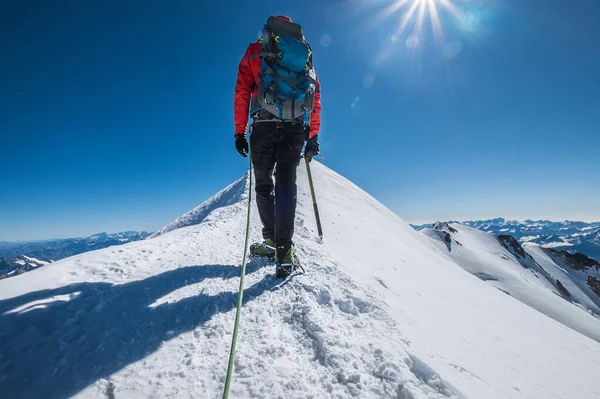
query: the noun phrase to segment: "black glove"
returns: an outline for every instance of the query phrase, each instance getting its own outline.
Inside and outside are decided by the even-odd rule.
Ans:
[[[304,157],[310,162],[314,156],[318,155],[319,153],[319,148],[318,135],[315,135],[307,141],[304,152]]]
[[[241,156],[246,157],[249,151],[249,146],[246,137],[245,133],[235,134],[235,146],[237,150]]]

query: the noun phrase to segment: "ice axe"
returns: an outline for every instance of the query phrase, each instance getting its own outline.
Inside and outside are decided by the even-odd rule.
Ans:
[[[322,244],[323,235],[321,223],[318,208],[315,192],[310,166],[310,162],[308,158],[304,157],[308,176],[309,183],[312,199],[315,216],[316,220],[319,239]]]

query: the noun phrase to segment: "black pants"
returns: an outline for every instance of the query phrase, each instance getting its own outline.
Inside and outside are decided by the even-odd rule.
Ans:
[[[305,139],[305,127],[300,123],[255,122],[252,126],[252,131],[250,139],[252,159],[256,181],[256,192],[258,209],[263,228],[263,238],[274,240],[277,246],[289,247],[292,243],[297,196],[296,173]],[[273,182],[273,175],[275,171],[275,182]]]

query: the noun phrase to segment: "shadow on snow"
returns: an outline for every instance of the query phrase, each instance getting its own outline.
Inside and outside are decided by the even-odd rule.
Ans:
[[[230,279],[239,276],[240,267],[229,265],[207,265],[180,268],[141,280],[119,285],[101,282],[77,283],[59,288],[36,291],[0,302],[0,391],[5,398],[64,398],[72,396],[100,379],[106,377],[158,350],[162,343],[194,329],[208,321],[216,314],[230,311],[236,307],[238,292],[224,292],[214,295],[198,295],[182,299],[174,303],[164,303],[155,307],[148,307],[158,299],[182,287],[212,278]],[[244,290],[244,303],[251,301],[277,285],[279,281],[270,275]],[[49,300],[58,295],[70,295],[70,301],[57,300],[44,304],[45,307],[31,306],[18,312],[14,310],[40,300]],[[265,264],[250,261],[246,273],[254,272]]]

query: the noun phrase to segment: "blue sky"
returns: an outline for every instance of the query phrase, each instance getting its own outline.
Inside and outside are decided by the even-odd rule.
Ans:
[[[118,1],[86,2],[65,0],[53,2],[9,1],[0,16],[2,62],[0,66],[0,240],[23,240],[86,235],[100,231],[155,230],[198,204],[245,172],[247,164],[233,149],[233,92],[239,60],[249,42],[254,41],[268,15],[286,14],[303,25],[306,38],[312,44],[316,68],[322,84],[323,119],[321,141],[327,165],[357,183],[408,221],[504,217],[600,220],[600,155],[600,26],[597,22],[600,6],[597,0],[487,0],[453,1],[462,14],[456,19],[437,1],[444,39],[435,39],[428,17],[417,35],[413,18],[403,32],[397,32],[401,17],[411,8],[409,3],[387,17],[381,12],[393,2],[356,0],[342,2],[313,0],[281,3],[255,1],[213,2],[209,8],[198,1]]]

